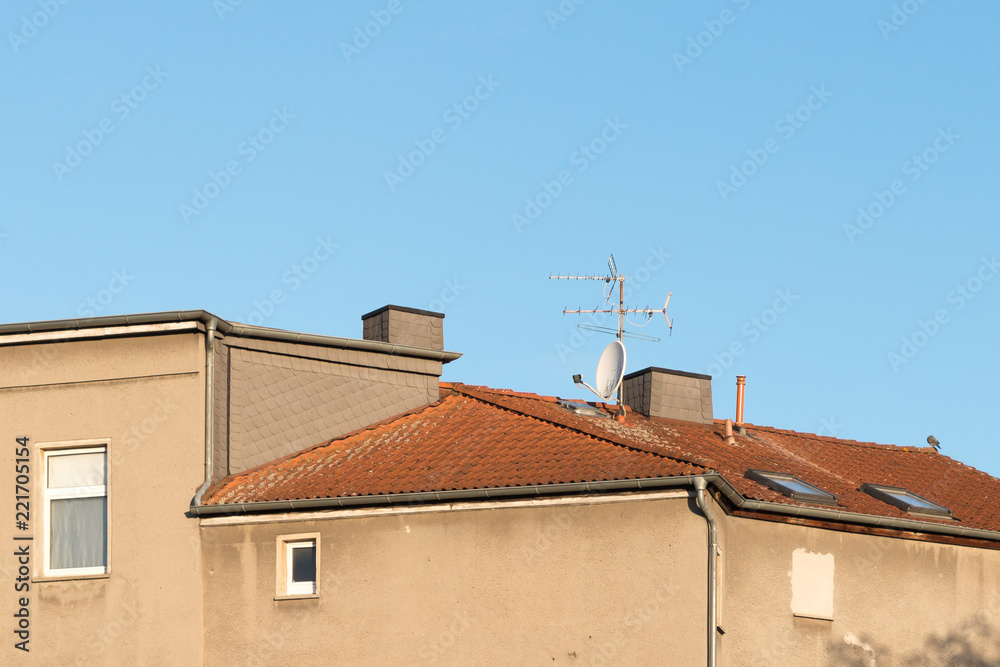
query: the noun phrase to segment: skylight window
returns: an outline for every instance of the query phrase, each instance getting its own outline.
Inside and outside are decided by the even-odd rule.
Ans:
[[[911,514],[926,516],[952,518],[951,510],[920,496],[903,488],[863,483],[860,491],[867,493],[875,498],[892,505]]]
[[[784,495],[803,502],[837,505],[836,496],[810,484],[791,474],[756,470],[747,470],[746,477]]]

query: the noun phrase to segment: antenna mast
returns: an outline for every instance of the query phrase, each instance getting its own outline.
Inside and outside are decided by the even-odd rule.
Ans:
[[[605,303],[611,306],[611,300],[614,289],[613,283],[618,282],[619,301],[617,308],[612,307],[601,309],[564,309],[562,314],[617,314],[618,320],[617,329],[613,329],[589,324],[577,324],[581,328],[603,333],[613,333],[621,343],[625,337],[654,342],[660,342],[659,338],[642,334],[626,331],[624,325],[628,314],[644,314],[648,320],[656,313],[662,313],[672,334],[672,323],[667,314],[667,309],[672,293],[668,292],[664,305],[661,309],[645,308],[626,308],[624,304],[624,288],[626,276],[618,273],[613,255],[609,255],[608,262],[609,273],[605,275],[550,275],[549,279],[580,280],[600,280],[612,286],[605,296]],[[623,382],[618,389],[619,414],[623,414]]]

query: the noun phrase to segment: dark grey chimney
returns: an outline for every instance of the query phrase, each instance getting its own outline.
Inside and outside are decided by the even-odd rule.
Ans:
[[[388,305],[362,316],[363,324],[363,338],[367,340],[385,342],[428,349],[443,350],[443,320],[445,314],[393,305]]]
[[[669,418],[707,424],[713,423],[713,415],[711,385],[711,376],[654,367],[651,367],[626,375],[623,381],[624,389],[624,403],[631,408],[648,416]]]

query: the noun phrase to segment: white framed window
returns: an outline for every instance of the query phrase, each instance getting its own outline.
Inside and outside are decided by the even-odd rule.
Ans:
[[[94,446],[40,446],[43,478],[41,486],[43,498],[43,576],[69,576],[103,574],[108,571],[108,460],[106,443]]]
[[[277,561],[276,598],[314,597],[319,595],[320,549],[320,533],[306,533],[308,534],[279,535],[277,539]]]

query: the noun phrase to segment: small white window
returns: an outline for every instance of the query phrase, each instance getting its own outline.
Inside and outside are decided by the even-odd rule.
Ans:
[[[319,573],[320,557],[318,533],[277,536],[277,558],[278,564],[276,598],[302,597],[313,597],[319,595]]]
[[[42,450],[44,483],[43,490],[44,536],[43,569],[46,576],[103,574],[107,572],[108,525],[107,462],[107,450],[105,446]]]

